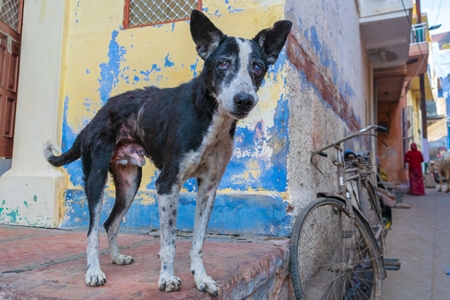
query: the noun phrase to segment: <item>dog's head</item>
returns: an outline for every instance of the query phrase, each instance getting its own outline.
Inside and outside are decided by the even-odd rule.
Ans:
[[[215,97],[220,107],[235,119],[245,118],[258,101],[258,97],[256,93],[260,86],[269,66],[275,63],[293,24],[289,21],[277,21],[272,28],[262,30],[251,40],[226,36],[200,11],[194,10],[191,15],[190,30],[199,56],[205,61],[202,73],[206,80],[211,94]]]

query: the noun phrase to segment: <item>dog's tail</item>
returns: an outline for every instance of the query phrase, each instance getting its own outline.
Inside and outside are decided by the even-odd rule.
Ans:
[[[62,166],[72,162],[79,158],[81,153],[81,142],[76,139],[72,147],[66,152],[59,156],[55,156],[53,152],[61,153],[60,147],[53,143],[49,141],[44,145],[44,155],[49,163],[56,167]]]

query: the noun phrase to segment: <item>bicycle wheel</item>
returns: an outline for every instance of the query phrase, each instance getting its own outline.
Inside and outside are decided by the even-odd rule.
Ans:
[[[385,239],[386,235],[386,231],[384,229],[384,225],[382,217],[380,203],[375,191],[370,183],[364,180],[361,186],[361,198],[359,199],[361,211],[370,224],[374,234],[377,238],[378,243],[381,251],[384,256],[386,248],[386,243]]]
[[[304,209],[295,223],[290,242],[290,272],[296,298],[301,300],[332,299],[346,300],[355,299],[378,299],[381,279],[373,245],[367,231],[357,214],[353,219],[345,208],[345,204],[338,200],[329,198],[320,198],[313,202]]]

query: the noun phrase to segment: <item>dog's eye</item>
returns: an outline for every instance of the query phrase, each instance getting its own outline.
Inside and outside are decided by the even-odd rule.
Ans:
[[[224,61],[220,61],[218,65],[219,68],[225,70],[229,68],[230,66],[230,62],[225,60]]]
[[[263,72],[263,67],[257,64],[256,63],[253,67],[253,71],[256,76],[257,74],[257,76],[262,74]]]

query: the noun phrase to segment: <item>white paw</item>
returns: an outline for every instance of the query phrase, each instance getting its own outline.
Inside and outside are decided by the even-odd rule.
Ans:
[[[113,264],[122,265],[128,265],[134,262],[134,261],[133,257],[125,255],[119,254],[118,256],[112,257],[112,262]]]
[[[91,287],[102,286],[106,281],[106,277],[99,267],[90,267],[86,273],[85,279],[86,285]]]
[[[158,286],[159,290],[169,292],[177,291],[180,290],[181,286],[181,280],[177,276],[171,275],[160,275],[159,281],[158,282]]]
[[[194,278],[197,289],[203,292],[208,292],[211,296],[215,297],[218,296],[219,292],[219,288],[215,281],[209,276],[204,273],[205,274],[197,275],[194,271]]]

